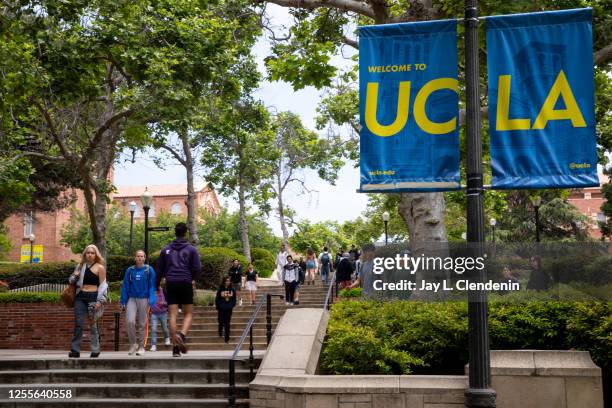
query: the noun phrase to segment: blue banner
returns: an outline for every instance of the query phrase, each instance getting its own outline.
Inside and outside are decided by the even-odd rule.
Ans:
[[[598,186],[595,127],[591,8],[560,11],[487,17],[486,29],[489,87],[490,149],[493,176],[492,187],[498,189],[562,188]]]
[[[455,20],[438,21],[359,27],[360,113],[360,142],[361,192],[420,191],[437,191],[460,189],[459,167],[457,53],[457,29]]]

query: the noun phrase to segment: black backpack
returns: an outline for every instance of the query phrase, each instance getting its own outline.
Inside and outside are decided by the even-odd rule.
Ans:
[[[326,252],[322,254],[321,259],[322,265],[324,265],[326,266],[330,264],[330,257],[328,253]]]

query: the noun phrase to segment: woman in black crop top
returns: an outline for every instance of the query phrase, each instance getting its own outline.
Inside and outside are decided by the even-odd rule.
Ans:
[[[77,266],[69,281],[77,286],[77,293],[74,304],[75,320],[75,327],[69,357],[76,358],[80,357],[80,350],[83,331],[83,327],[87,319],[89,324],[91,351],[91,357],[94,358],[98,357],[100,353],[99,336],[97,320],[100,316],[102,305],[104,301],[104,290],[100,291],[102,285],[106,285],[106,273],[103,265],[104,261],[98,249],[95,245],[89,245],[84,250],[81,261]]]

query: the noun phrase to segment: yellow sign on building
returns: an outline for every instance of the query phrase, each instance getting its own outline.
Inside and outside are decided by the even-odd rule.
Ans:
[[[21,246],[21,250],[20,263],[30,263],[30,258],[32,263],[42,263],[44,259],[43,253],[44,245],[33,245],[33,254],[31,259],[30,256],[30,251],[31,247],[28,243]]]

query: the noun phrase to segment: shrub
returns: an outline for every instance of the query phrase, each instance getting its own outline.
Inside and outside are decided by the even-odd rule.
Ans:
[[[228,248],[218,247],[209,247],[207,248],[200,249],[200,255],[202,267],[202,272],[199,280],[197,284],[199,288],[216,289],[219,285],[223,276],[227,274],[233,259],[238,259],[242,265],[247,265],[247,259],[233,250]]]
[[[0,295],[0,304],[9,303],[60,303],[60,292],[2,292]],[[118,302],[120,298],[120,294],[115,292],[109,292],[109,299],[110,303],[114,303]]]
[[[339,302],[332,307],[326,340],[322,355],[322,368],[324,372],[338,374],[385,374],[391,372],[382,363],[368,364],[368,349],[374,347],[407,355],[412,363],[404,369],[410,369],[419,374],[461,374],[468,359],[467,303],[463,302],[431,303],[395,301],[389,302],[362,301],[358,302]],[[605,383],[612,373],[612,302],[572,302],[544,301],[516,303],[498,301],[489,303],[489,324],[491,349],[576,349],[589,351],[595,363],[602,368]],[[370,352],[377,359],[381,359],[376,350]]]
[[[274,256],[269,250],[262,248],[253,248],[251,251],[251,256],[253,264],[255,269],[258,273],[259,277],[266,278],[271,276],[276,266],[276,261]]]
[[[213,306],[215,303],[215,295],[210,293],[196,293],[194,297],[194,305],[199,306]]]
[[[356,288],[358,287],[354,288],[350,288],[342,289],[339,293],[339,297],[342,298],[352,298],[361,297],[362,293],[362,288]]]

